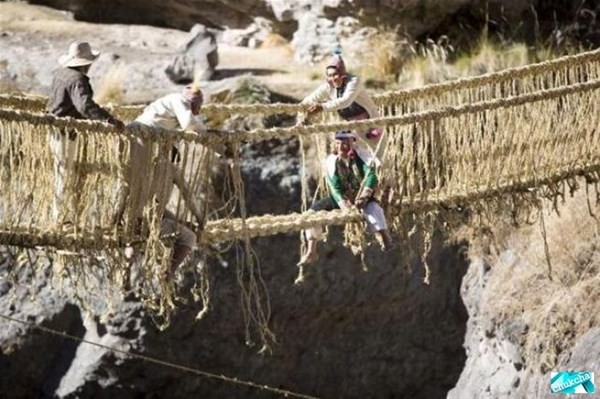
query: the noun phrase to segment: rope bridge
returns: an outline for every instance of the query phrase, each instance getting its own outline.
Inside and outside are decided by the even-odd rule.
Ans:
[[[245,131],[193,133],[139,127],[119,130],[102,122],[57,118],[43,113],[44,98],[0,95],[0,182],[0,244],[28,247],[51,247],[95,254],[124,263],[122,248],[127,245],[142,247],[144,275],[150,282],[156,274],[156,264],[166,269],[171,249],[159,233],[161,217],[168,208],[178,219],[194,227],[195,221],[180,195],[171,196],[172,177],[179,172],[208,219],[200,240],[201,246],[240,239],[246,242],[246,261],[252,264],[249,238],[302,230],[312,226],[361,222],[361,216],[355,211],[307,212],[299,214],[246,216],[240,158],[225,172],[230,191],[226,195],[215,192],[213,170],[216,159],[212,149],[225,144],[237,150],[244,142],[298,137],[314,144],[320,164],[327,151],[327,142],[336,130],[384,127],[384,147],[380,177],[391,193],[386,205],[391,224],[401,233],[407,229],[409,215],[416,216],[466,207],[493,218],[493,213],[507,209],[539,207],[539,198],[556,199],[582,175],[590,185],[600,181],[600,90],[600,50],[546,62],[412,90],[389,92],[374,96],[383,117],[368,120],[344,122],[323,118],[307,126],[261,128]],[[266,115],[303,112],[303,104],[270,104],[242,105],[207,104],[203,109],[207,118],[256,114]],[[132,141],[143,141],[151,150],[151,157],[129,180]],[[142,111],[139,107],[118,107],[113,110],[123,119],[132,119]],[[115,217],[115,206],[125,192],[130,196],[122,217]],[[172,309],[172,291],[161,292],[160,310]],[[177,146],[181,159],[175,168],[170,160],[172,146]],[[254,288],[246,292],[248,299],[261,297],[259,284],[252,282]],[[269,330],[261,330],[261,340],[268,341]],[[255,303],[257,313],[263,312],[260,298]],[[258,324],[268,320],[268,314],[261,314]],[[68,153],[68,162],[60,161]],[[150,189],[151,196],[141,195]]]

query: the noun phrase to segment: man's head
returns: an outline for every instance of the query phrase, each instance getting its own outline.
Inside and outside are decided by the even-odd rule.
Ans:
[[[92,50],[90,44],[87,42],[75,41],[70,44],[67,54],[60,57],[58,61],[63,67],[76,68],[86,74],[89,68],[99,55],[99,52]]]
[[[190,106],[193,116],[198,114],[203,103],[203,94],[201,90],[198,86],[194,85],[189,85],[184,87],[182,95],[184,99]]]
[[[333,87],[338,88],[342,86],[347,74],[345,64],[340,54],[335,54],[329,61],[326,66],[326,78],[328,83]]]
[[[356,135],[350,131],[339,131],[335,133],[334,152],[342,157],[347,157],[350,153],[353,148],[353,144],[356,139]]]

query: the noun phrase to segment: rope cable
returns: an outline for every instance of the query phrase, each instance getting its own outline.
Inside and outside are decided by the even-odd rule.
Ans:
[[[168,367],[207,378],[221,380],[227,383],[246,386],[255,389],[268,391],[286,396],[308,399],[316,399],[316,397],[266,385],[258,384],[254,382],[226,376],[222,374],[217,374],[205,371],[153,357],[141,354],[130,352],[88,340],[63,332],[12,317],[0,314],[0,318],[13,322],[22,324],[35,329],[54,335],[91,345],[98,347],[117,353],[135,358],[144,361]]]

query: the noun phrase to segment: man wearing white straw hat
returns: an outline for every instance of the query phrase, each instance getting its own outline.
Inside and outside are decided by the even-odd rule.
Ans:
[[[90,44],[86,42],[77,41],[70,44],[67,54],[60,57],[58,61],[61,67],[55,71],[50,94],[46,108],[48,113],[58,117],[71,117],[77,119],[87,119],[104,121],[114,125],[119,128],[123,128],[123,123],[97,104],[93,99],[93,92],[87,74],[91,65],[98,56],[98,52],[92,50]],[[53,217],[57,220],[66,215],[60,215],[63,192],[68,178],[69,170],[72,170],[77,141],[76,132],[56,129],[51,134],[50,143],[54,157],[55,185],[55,195],[53,207]]]

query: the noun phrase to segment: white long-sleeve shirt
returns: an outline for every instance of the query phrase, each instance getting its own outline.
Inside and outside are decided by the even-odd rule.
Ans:
[[[189,105],[180,93],[174,93],[162,97],[149,104],[144,110],[142,114],[136,120],[136,122],[152,127],[156,127],[173,130],[176,129],[198,131],[204,131],[205,129],[201,119],[193,114]]]
[[[350,106],[354,101],[366,110],[370,118],[379,118],[379,113],[378,108],[367,92],[362,82],[359,77],[352,75],[347,75],[348,80],[342,96],[337,97],[337,89],[326,82],[322,84],[304,99],[301,103],[321,103],[325,111],[337,111]]]
[[[303,99],[302,103],[306,104],[315,103],[320,103],[325,111],[338,111],[348,107],[355,102],[367,112],[369,119],[381,117],[377,106],[371,98],[359,77],[348,74],[345,89],[339,98],[336,88],[326,82],[322,84],[310,94]],[[385,133],[377,138],[371,139],[366,136],[369,130],[356,132],[359,137],[358,141],[355,145],[355,149],[361,158],[368,163],[374,161],[378,166],[380,162],[378,158],[380,158],[386,145]],[[378,154],[373,154],[381,140],[385,140],[379,147]]]

